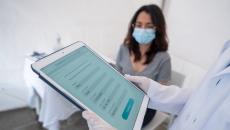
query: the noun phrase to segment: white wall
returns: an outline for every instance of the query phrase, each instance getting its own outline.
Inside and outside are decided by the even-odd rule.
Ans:
[[[207,70],[212,65],[214,61],[217,57],[222,46],[226,41],[230,39],[230,1],[228,0],[171,0],[167,0],[167,4],[166,14],[168,26],[168,33],[170,41],[170,53],[174,55],[190,62],[196,65],[205,70]]]
[[[17,92],[16,98],[22,101],[26,100],[27,91],[23,79],[23,74],[24,60],[27,54],[28,54],[35,50],[50,52],[57,41],[58,34],[60,35],[62,40],[62,44],[67,45],[79,40],[84,41],[97,50],[109,57],[114,59],[118,48],[126,34],[128,23],[134,12],[138,8],[145,3],[149,3],[154,0],[144,0],[140,1],[128,0],[116,0],[114,1],[104,0],[29,0],[0,0],[0,73],[0,94],[3,92],[10,92],[11,96],[16,94],[11,92],[14,90]],[[7,104],[7,98],[0,98],[0,107],[3,103]],[[155,1],[160,5],[160,0]],[[13,87],[14,89],[8,89]]]

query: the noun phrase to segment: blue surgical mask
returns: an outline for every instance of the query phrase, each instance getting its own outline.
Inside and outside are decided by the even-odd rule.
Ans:
[[[155,36],[156,30],[154,29],[147,29],[139,28],[135,27],[134,30],[133,34],[132,35],[136,41],[140,44],[150,44],[152,41],[153,40],[155,39],[156,35]]]

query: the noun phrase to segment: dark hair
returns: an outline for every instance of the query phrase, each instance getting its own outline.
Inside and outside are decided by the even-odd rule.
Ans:
[[[124,41],[124,44],[128,46],[129,51],[130,55],[132,51],[133,52],[135,59],[134,57],[134,62],[138,61],[141,59],[141,55],[139,47],[139,45],[132,35],[132,34],[134,30],[134,26],[133,26],[135,23],[139,14],[144,11],[150,15],[152,22],[156,27],[156,37],[152,42],[150,47],[148,51],[145,53],[147,57],[145,62],[143,63],[146,64],[150,63],[153,59],[157,52],[166,51],[167,51],[168,47],[168,44],[166,30],[166,25],[165,21],[164,16],[161,10],[157,5],[152,4],[150,5],[145,5],[138,9],[132,18],[130,22],[127,35]]]

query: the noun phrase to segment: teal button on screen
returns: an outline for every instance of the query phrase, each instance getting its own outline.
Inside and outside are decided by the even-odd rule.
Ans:
[[[132,109],[134,102],[134,100],[133,99],[129,99],[127,104],[122,115],[122,118],[126,120],[128,119],[130,112]]]

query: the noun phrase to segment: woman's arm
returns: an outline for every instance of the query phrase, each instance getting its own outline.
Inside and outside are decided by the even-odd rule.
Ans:
[[[171,78],[172,69],[171,66],[171,60],[169,56],[170,55],[165,55],[168,57],[165,57],[164,61],[161,63],[158,71],[158,74],[155,81],[156,81],[164,85],[169,85]]]

